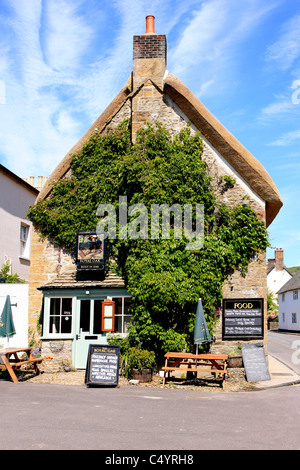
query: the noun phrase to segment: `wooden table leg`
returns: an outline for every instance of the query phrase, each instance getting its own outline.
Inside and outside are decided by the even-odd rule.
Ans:
[[[167,372],[165,369],[164,371],[163,386],[165,386],[165,381]],[[168,358],[166,358],[165,361],[165,367],[167,367],[168,362]]]
[[[41,374],[40,369],[39,369],[37,364],[35,363],[33,363],[36,374],[36,375],[40,375]]]
[[[9,361],[5,355],[3,355],[1,356],[6,368],[10,375],[14,383],[18,383],[18,380],[13,370],[13,369],[10,364]]]

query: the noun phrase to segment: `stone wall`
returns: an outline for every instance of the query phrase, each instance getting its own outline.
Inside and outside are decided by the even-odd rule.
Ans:
[[[34,228],[31,244],[31,263],[30,270],[29,293],[29,328],[36,331],[38,321],[41,313],[42,307],[43,293],[38,288],[58,277],[61,273],[69,271],[74,271],[75,267],[70,251],[63,249],[46,238],[42,238],[37,228]]]
[[[42,349],[43,361],[41,365],[41,370],[45,372],[49,372],[53,373],[63,371],[65,367],[72,363],[72,340],[52,340],[50,341],[43,341]]]

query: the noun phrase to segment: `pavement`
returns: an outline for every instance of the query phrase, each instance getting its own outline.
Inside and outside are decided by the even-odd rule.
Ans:
[[[271,380],[256,382],[255,384],[257,388],[265,389],[278,387],[296,384],[300,382],[300,376],[292,369],[285,364],[269,354],[267,360],[269,371],[271,378]]]

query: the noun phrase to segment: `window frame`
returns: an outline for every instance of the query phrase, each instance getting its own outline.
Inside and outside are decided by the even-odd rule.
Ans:
[[[102,324],[101,322],[102,327],[101,328],[103,333],[105,333],[109,332],[114,333],[115,325],[115,303],[112,299],[107,299],[102,302]],[[110,328],[105,328],[105,320],[109,320],[110,318],[112,323]],[[106,307],[108,307],[110,306],[112,307],[111,311],[111,315],[106,315]]]
[[[52,339],[72,339],[74,335],[73,333],[74,329],[74,321],[75,305],[74,303],[76,298],[70,295],[63,295],[57,296],[53,295],[52,297],[51,295],[44,298],[44,308],[45,312],[43,325],[43,329],[42,340],[47,338]],[[71,331],[68,333],[60,332],[51,332],[50,330],[51,322],[51,318],[57,315],[51,315],[51,300],[60,300],[60,316],[59,314],[60,322],[60,331],[61,329],[62,307],[62,299],[71,299],[71,314],[70,312],[71,320]]]
[[[19,258],[27,260],[30,260],[30,234],[31,226],[30,224],[23,221],[21,221],[20,224],[20,235],[19,233],[20,247]],[[26,236],[25,238],[23,237],[24,231],[23,233],[24,228],[26,231]]]
[[[114,331],[114,334],[118,335],[127,336],[129,332],[125,331],[125,318],[126,316],[130,316],[130,320],[131,322],[132,315],[127,313],[125,313],[125,299],[129,299],[130,302],[131,296],[127,295],[121,295],[119,296],[112,296],[112,301],[113,299],[116,303],[117,298],[122,300],[122,309],[121,314],[120,314],[115,311],[115,319],[117,318],[121,318],[121,328],[122,332],[120,332]],[[116,322],[115,320],[115,324],[116,326]]]
[[[293,300],[298,300],[298,290],[294,290],[293,293]]]

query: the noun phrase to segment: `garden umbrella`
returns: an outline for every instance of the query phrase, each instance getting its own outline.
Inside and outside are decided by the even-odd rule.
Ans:
[[[1,315],[0,324],[0,337],[5,337],[9,338],[16,334],[15,328],[13,320],[11,308],[10,297],[11,296],[7,295],[4,307]]]
[[[199,299],[197,307],[196,314],[194,333],[194,344],[196,344],[196,352],[198,355],[198,346],[199,344],[203,344],[211,341],[210,333],[209,332],[206,321],[203,308],[201,299]]]

